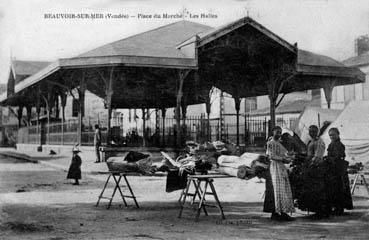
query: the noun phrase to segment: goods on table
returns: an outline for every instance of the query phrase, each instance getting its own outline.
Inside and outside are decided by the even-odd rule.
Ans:
[[[252,153],[245,153],[239,157],[237,156],[233,156],[223,155],[218,158],[218,163],[219,167],[217,170],[218,172],[243,179],[250,179],[256,176],[260,176],[260,172],[267,171],[268,167],[267,159],[264,155]]]
[[[123,162],[121,157],[112,157],[108,159],[107,164],[109,171],[114,171],[128,173],[138,173],[146,175],[150,175],[154,174],[157,170],[155,166],[153,166],[153,162],[152,158],[149,154],[145,154],[131,151],[125,156]]]

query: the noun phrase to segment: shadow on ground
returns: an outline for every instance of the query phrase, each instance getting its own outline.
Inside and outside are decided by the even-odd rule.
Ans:
[[[295,214],[297,220],[293,222],[278,222],[270,220],[268,214],[262,212],[262,203],[227,202],[223,204],[226,216],[226,220],[221,220],[217,209],[208,209],[209,216],[205,216],[202,211],[199,222],[195,222],[195,211],[191,209],[185,209],[182,218],[178,218],[179,208],[178,202],[142,201],[139,210],[131,205],[127,208],[121,204],[115,203],[110,209],[106,209],[106,202],[97,207],[92,203],[68,204],[57,204],[46,206],[41,206],[21,204],[13,204],[3,205],[1,227],[8,239],[14,239],[21,238],[26,235],[31,239],[67,239],[71,238],[86,239],[107,239],[111,238],[138,239],[243,239],[248,238],[255,239],[319,239],[323,238],[330,239],[367,239],[369,228],[367,216],[369,208],[367,202],[356,202],[358,207],[341,217],[333,217],[319,221],[309,219],[305,213],[299,212]]]

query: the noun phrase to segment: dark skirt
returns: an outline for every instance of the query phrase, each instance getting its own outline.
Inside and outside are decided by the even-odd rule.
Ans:
[[[329,196],[328,177],[328,166],[325,161],[317,166],[304,167],[303,174],[302,182],[301,184],[302,188],[299,194],[298,199],[298,208],[302,210],[307,211],[319,213],[329,213],[331,208]]]
[[[345,174],[332,176],[330,179],[330,192],[329,192],[331,204],[333,208],[340,209],[346,209],[350,210],[353,209],[353,205],[350,187],[349,178],[347,172]]]
[[[265,171],[263,175],[266,181],[265,182],[265,194],[263,211],[266,212],[271,213],[275,212],[275,205],[274,194],[274,190],[272,182],[271,175],[269,169],[267,170],[269,171]]]
[[[67,176],[67,179],[81,179],[81,170],[79,165],[75,164],[72,163],[69,168]]]

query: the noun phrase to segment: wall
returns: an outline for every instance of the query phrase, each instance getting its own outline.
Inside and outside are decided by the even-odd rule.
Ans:
[[[332,94],[331,109],[343,109],[350,101],[359,100],[369,100],[369,65],[365,65],[367,66],[360,67],[360,70],[366,74],[366,81],[363,83],[340,86],[334,87]],[[327,108],[327,101],[326,103],[324,92],[322,88],[321,92],[322,96],[321,101],[322,108]]]

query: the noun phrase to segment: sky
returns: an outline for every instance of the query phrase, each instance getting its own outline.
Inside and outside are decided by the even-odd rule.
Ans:
[[[249,16],[276,34],[292,44],[297,42],[299,48],[325,55],[341,60],[354,56],[354,39],[360,35],[369,34],[369,4],[367,0],[222,0],[215,1],[209,0],[89,0],[2,0],[0,4],[0,83],[7,83],[11,59],[22,60],[47,61],[54,61],[59,58],[66,58],[75,56],[105,44],[170,23],[182,20],[182,18],[171,19],[153,18],[154,15],[185,13],[185,20],[201,23],[214,27],[223,25],[243,17]],[[99,14],[103,18],[87,19],[66,19],[46,17],[61,13],[66,14]],[[215,15],[213,18],[190,18],[190,14],[201,16],[201,13]],[[109,18],[110,15],[120,15],[128,18]],[[151,19],[139,17],[139,14],[146,15],[153,15]]]

